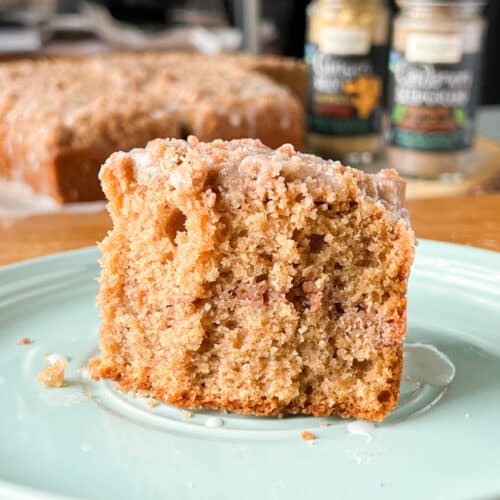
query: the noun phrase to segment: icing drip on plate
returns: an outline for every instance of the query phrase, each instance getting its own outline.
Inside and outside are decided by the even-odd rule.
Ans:
[[[436,386],[448,386],[452,381],[456,372],[455,367],[450,359],[433,345],[418,343],[412,343],[410,344],[405,344],[404,353],[404,360],[403,379],[407,381],[433,385]]]

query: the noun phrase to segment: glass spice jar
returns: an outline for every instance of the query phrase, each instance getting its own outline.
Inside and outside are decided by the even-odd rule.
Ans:
[[[383,140],[381,127],[382,113],[381,105],[383,89],[383,78],[386,66],[389,12],[384,0],[315,0],[307,8],[308,24],[305,51],[305,59],[310,68],[309,123],[308,149],[312,152],[353,164],[370,163],[382,148]]]
[[[474,133],[474,116],[478,98],[482,46],[485,24],[481,16],[482,1],[468,0],[397,0],[402,12],[395,18],[392,45],[389,61],[389,95],[388,102],[387,157],[389,164],[407,176],[447,180],[460,178],[474,169],[474,156],[471,149]]]

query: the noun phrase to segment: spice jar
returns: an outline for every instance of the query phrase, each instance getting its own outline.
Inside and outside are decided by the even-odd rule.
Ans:
[[[468,0],[397,0],[402,10],[395,20],[392,47],[389,60],[389,127],[387,131],[387,153],[389,164],[405,175],[427,178],[455,179],[475,168],[471,149],[474,132],[474,115],[478,99],[482,42],[485,24],[481,16],[482,1]]]
[[[309,149],[315,153],[352,163],[369,163],[382,148],[381,119],[382,81],[385,69],[388,31],[388,10],[383,0],[315,0],[307,8],[308,25],[305,58],[310,67],[309,124]]]

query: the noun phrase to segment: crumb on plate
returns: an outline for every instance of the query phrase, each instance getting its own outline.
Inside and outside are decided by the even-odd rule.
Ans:
[[[90,374],[90,378],[95,381],[99,380],[101,378],[100,374],[101,366],[100,360],[94,358],[89,361],[89,363],[87,367]]]
[[[16,343],[19,345],[27,345],[31,343],[32,342],[30,338],[26,337],[23,338]]]
[[[63,386],[65,370],[68,364],[67,360],[64,356],[57,354],[53,354],[46,357],[46,366],[38,373],[37,378],[38,382],[41,384],[51,388],[59,387]]]
[[[312,441],[316,439],[315,435],[311,432],[306,430],[307,431],[303,431],[301,436],[303,440],[310,441]]]

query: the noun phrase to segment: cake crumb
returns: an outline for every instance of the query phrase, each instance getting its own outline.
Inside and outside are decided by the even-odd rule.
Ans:
[[[19,345],[27,345],[31,343],[32,342],[30,338],[26,337],[23,338],[16,343]]]
[[[223,408],[222,407],[219,411],[219,413],[223,415],[227,415],[228,414],[227,409]]]
[[[278,419],[283,419],[284,417],[285,416],[281,413],[280,412],[277,416]]]
[[[380,487],[384,487],[385,485],[385,484],[382,480],[378,480],[377,482],[377,486]]]
[[[185,410],[183,410],[182,413],[183,417],[188,420],[189,418],[190,420],[193,416],[193,413],[189,411]]]
[[[94,358],[89,361],[87,368],[89,372],[90,376],[91,379],[95,381],[99,380],[101,377],[101,364],[99,359]]]
[[[135,399],[136,395],[135,391],[131,390],[130,389],[127,393],[128,397],[132,399]]]
[[[315,435],[312,432],[308,431],[303,431],[301,436],[303,440],[308,441],[312,441],[316,439]]]
[[[84,391],[83,394],[85,397],[90,398],[92,397],[92,393],[89,391]]]
[[[322,422],[318,425],[320,425],[320,427],[327,427],[331,425],[329,422]]]
[[[65,370],[67,366],[67,360],[64,356],[57,354],[52,354],[46,357],[46,366],[38,373],[37,378],[38,382],[41,384],[51,388],[59,387],[63,386]]]
[[[159,401],[154,398],[148,398],[146,402],[146,403],[149,408],[153,408],[159,405]]]
[[[279,152],[289,156],[293,155],[295,153],[295,149],[293,145],[289,143],[285,143],[276,150]]]

